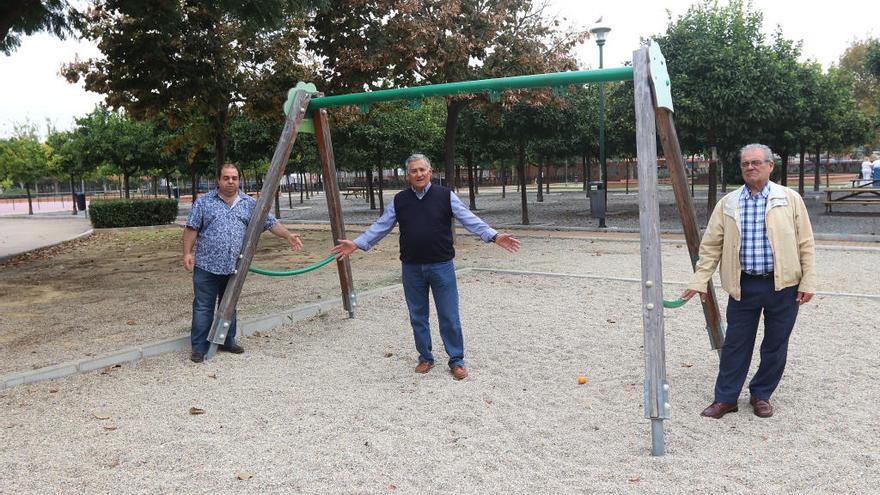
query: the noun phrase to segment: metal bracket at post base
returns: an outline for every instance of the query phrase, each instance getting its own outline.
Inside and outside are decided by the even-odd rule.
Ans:
[[[349,309],[348,311],[350,320],[355,318],[355,308],[357,305],[357,294],[353,291],[348,294],[349,305]]]
[[[657,416],[651,416],[650,397],[650,384],[647,380],[644,385],[644,410],[645,418],[650,419],[667,419],[671,417],[670,407],[668,400],[668,396],[669,386],[667,380],[661,380],[660,385],[657,391],[659,406]]]
[[[230,320],[224,320],[221,318],[216,318],[213,324],[207,340],[211,343],[207,353],[205,355],[206,360],[211,358],[216,354],[218,346],[225,344],[228,331],[232,323]]]

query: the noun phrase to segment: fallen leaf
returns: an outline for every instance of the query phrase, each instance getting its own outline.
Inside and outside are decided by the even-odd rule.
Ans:
[[[210,378],[217,379],[217,377],[216,373],[210,373],[206,375]]]
[[[613,324],[617,322],[616,321],[611,319],[606,319],[606,322]]]
[[[118,426],[114,425],[107,425],[103,427],[104,430],[109,431],[114,431],[118,429]]]
[[[95,418],[101,420],[103,420],[110,419],[111,415],[109,412],[105,411],[97,411],[93,413]]]
[[[385,358],[389,358],[393,356],[393,353],[389,352],[386,352],[384,355]]]
[[[641,481],[641,478],[639,477],[634,477],[636,478],[631,478],[630,477],[629,482],[633,483],[637,483]]]
[[[240,473],[237,475],[237,479],[242,480],[248,480],[252,478],[254,474],[250,473],[242,472],[244,473]]]
[[[687,363],[682,363],[681,362],[680,367],[685,368],[689,368],[693,366],[693,364]]]
[[[484,398],[484,402],[485,402],[490,405],[494,403],[493,402],[491,399]]]
[[[198,407],[191,407],[188,412],[192,415],[196,415],[205,414],[206,410]]]
[[[121,461],[119,459],[115,459],[110,463],[109,467],[112,468],[114,468],[120,465]]]
[[[127,323],[125,324],[130,325],[134,325],[136,324],[135,320],[129,320],[125,322]]]
[[[58,391],[57,387],[49,390],[49,393],[57,393]]]
[[[389,487],[390,490],[396,490],[396,485],[392,484],[390,484]]]

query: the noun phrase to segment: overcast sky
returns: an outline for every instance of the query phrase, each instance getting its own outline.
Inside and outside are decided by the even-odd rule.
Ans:
[[[25,38],[20,48],[10,56],[0,55],[0,137],[10,136],[15,124],[29,121],[39,125],[44,132],[47,118],[58,129],[70,129],[74,118],[88,113],[102,98],[98,95],[84,91],[81,85],[71,85],[58,75],[59,66],[77,57],[88,58],[99,54],[95,47],[72,40],[63,41],[41,34]],[[765,32],[770,33],[780,24],[787,39],[802,40],[804,57],[820,62],[826,68],[837,61],[843,52],[854,40],[880,36],[880,0],[837,0],[833,2],[805,2],[801,0],[753,0],[753,6],[764,14]],[[684,13],[692,2],[688,0],[637,1],[633,0],[551,0],[550,13],[566,18],[564,24],[588,29],[600,15],[611,30],[604,51],[604,66],[609,67],[619,66],[631,59],[632,51],[639,47],[639,39],[663,32],[667,24],[667,9],[671,12],[674,19]],[[598,68],[598,47],[590,40],[577,50],[578,59],[585,68]]]

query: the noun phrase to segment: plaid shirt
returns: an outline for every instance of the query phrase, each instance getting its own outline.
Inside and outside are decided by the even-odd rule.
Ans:
[[[759,193],[753,197],[747,185],[743,187],[739,204],[741,213],[739,217],[739,224],[741,235],[740,259],[743,271],[755,275],[768,274],[774,270],[774,260],[766,229],[765,220],[767,201],[770,189],[770,182],[768,181]]]
[[[192,207],[186,226],[198,231],[196,246],[195,265],[201,269],[217,275],[233,274],[241,250],[247,227],[257,202],[240,190],[231,207],[219,196],[218,191],[214,190],[199,197]],[[263,227],[265,231],[269,229],[278,221],[270,212]]]

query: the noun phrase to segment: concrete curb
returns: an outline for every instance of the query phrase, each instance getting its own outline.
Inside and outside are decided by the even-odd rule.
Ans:
[[[25,251],[8,255],[0,256],[0,263],[2,263],[13,258],[38,251],[44,249],[57,246],[69,242],[82,238],[88,237],[94,233],[95,229],[90,229],[75,236],[43,246]]]
[[[129,363],[171,352],[183,351],[190,348],[190,334],[182,335],[123,349],[100,356],[76,360],[27,371],[0,376],[0,391],[20,385],[85,373],[108,367]],[[284,312],[256,317],[239,322],[239,333],[244,336],[250,336],[257,332],[265,332],[287,324],[303,321],[342,308],[342,298],[336,298],[316,303],[312,303]],[[376,297],[402,289],[402,284],[396,284],[363,291],[359,297]],[[465,267],[457,273],[467,273],[473,269]]]

